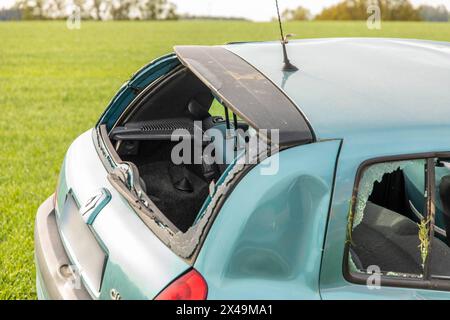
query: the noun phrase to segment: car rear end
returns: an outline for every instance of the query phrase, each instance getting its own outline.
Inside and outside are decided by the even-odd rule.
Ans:
[[[35,244],[38,294],[40,299],[207,299],[208,286],[203,277],[194,267],[206,238],[222,206],[235,187],[246,174],[259,163],[282,150],[314,142],[314,136],[306,119],[293,103],[282,91],[250,65],[224,47],[178,47],[175,54],[158,59],[142,69],[119,91],[96,126],[76,139],[67,152],[61,171],[56,193],[39,208],[36,220]],[[195,144],[199,124],[208,128],[205,132],[200,131],[200,151],[205,152],[211,144],[214,150],[222,150],[214,158],[224,158],[228,161],[209,163],[203,152],[198,162],[174,165],[170,146],[174,135],[164,133],[166,129],[176,129],[181,124],[188,123],[185,132],[189,142]],[[203,140],[203,134],[214,128],[225,140]],[[209,114],[217,106],[223,106],[225,117]],[[249,150],[245,137],[255,141],[256,150]],[[277,113],[270,112],[277,105]],[[229,110],[234,120],[231,124]],[[242,165],[241,159],[249,160]],[[239,132],[245,130],[242,137]]]

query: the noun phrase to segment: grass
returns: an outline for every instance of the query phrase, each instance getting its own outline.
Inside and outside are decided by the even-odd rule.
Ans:
[[[38,207],[54,190],[59,168],[66,150],[73,139],[93,125],[111,98],[120,86],[131,74],[149,61],[170,51],[174,44],[222,44],[229,41],[256,40],[272,40],[278,38],[277,25],[269,23],[223,22],[113,22],[104,23],[83,22],[81,30],[68,30],[64,22],[28,22],[24,23],[0,23],[0,299],[33,299],[37,297],[34,283],[35,273],[33,255],[33,233],[35,212]],[[419,38],[450,41],[450,24],[400,23],[384,23],[381,31],[369,31],[364,22],[307,22],[286,24],[286,31],[294,33],[303,38],[349,36],[362,36]]]
[[[423,218],[419,224],[418,223],[419,232],[418,236],[420,241],[420,245],[419,245],[422,261],[422,268],[424,268],[425,264],[426,263],[429,251],[430,240],[430,236],[429,232],[430,228],[430,218],[427,219]]]

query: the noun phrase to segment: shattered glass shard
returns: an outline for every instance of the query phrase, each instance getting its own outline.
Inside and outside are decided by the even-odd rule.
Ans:
[[[377,164],[372,165],[364,171],[363,175],[359,183],[357,196],[356,200],[354,216],[353,221],[353,230],[360,224],[364,216],[364,211],[366,207],[367,202],[372,192],[375,182],[381,182],[385,174],[392,173],[399,169],[403,170],[405,168],[410,165],[425,164],[425,160],[409,160],[405,161],[389,162]]]

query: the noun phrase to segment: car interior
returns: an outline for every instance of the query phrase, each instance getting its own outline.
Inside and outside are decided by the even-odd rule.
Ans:
[[[420,249],[419,224],[423,217],[419,212],[423,212],[425,207],[425,176],[424,165],[412,169],[418,173],[422,173],[422,180],[418,183],[424,187],[413,190],[411,183],[410,168],[399,168],[393,172],[385,173],[381,181],[373,183],[373,188],[364,210],[362,221],[352,230],[352,241],[350,247],[350,260],[359,271],[367,270],[369,266],[379,266],[383,274],[398,275],[422,275],[424,269]],[[445,169],[448,173],[442,177],[437,177],[436,186],[436,221],[440,220],[444,221],[443,231],[437,232],[439,228],[435,226],[433,239],[431,240],[432,256],[429,262],[429,266],[433,274],[441,276],[450,276],[450,254],[449,241],[446,236],[450,230],[450,169]]]
[[[237,144],[216,140],[205,135],[200,147],[202,151],[210,143],[214,144],[214,158],[223,160],[213,162],[193,152],[189,155],[179,154],[184,158],[189,158],[188,163],[175,164],[172,160],[172,152],[179,141],[172,141],[172,134],[177,130],[179,138],[190,142],[193,149],[195,131],[203,134],[212,128],[220,130],[225,138],[234,139],[234,127],[246,131],[250,128],[245,122],[238,120],[236,115],[221,105],[211,92],[192,72],[185,68],[179,68],[160,82],[156,87],[145,94],[128,110],[109,134],[110,139],[121,159],[135,164],[139,171],[143,190],[166,217],[180,230],[185,232],[193,225],[203,204],[208,196],[211,183],[216,183],[228,167],[225,159],[234,158],[237,153]]]

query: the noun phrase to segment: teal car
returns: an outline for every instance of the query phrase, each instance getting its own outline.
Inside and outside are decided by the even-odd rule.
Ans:
[[[447,236],[450,226],[450,43],[394,39],[338,39],[293,40],[286,46],[292,69],[283,64],[283,48],[279,42],[255,43],[234,43],[221,46],[183,46],[145,66],[123,85],[93,128],[75,140],[65,156],[56,190],[38,209],[35,228],[36,290],[40,299],[142,299],[146,300],[329,299],[450,299],[450,242]]]

